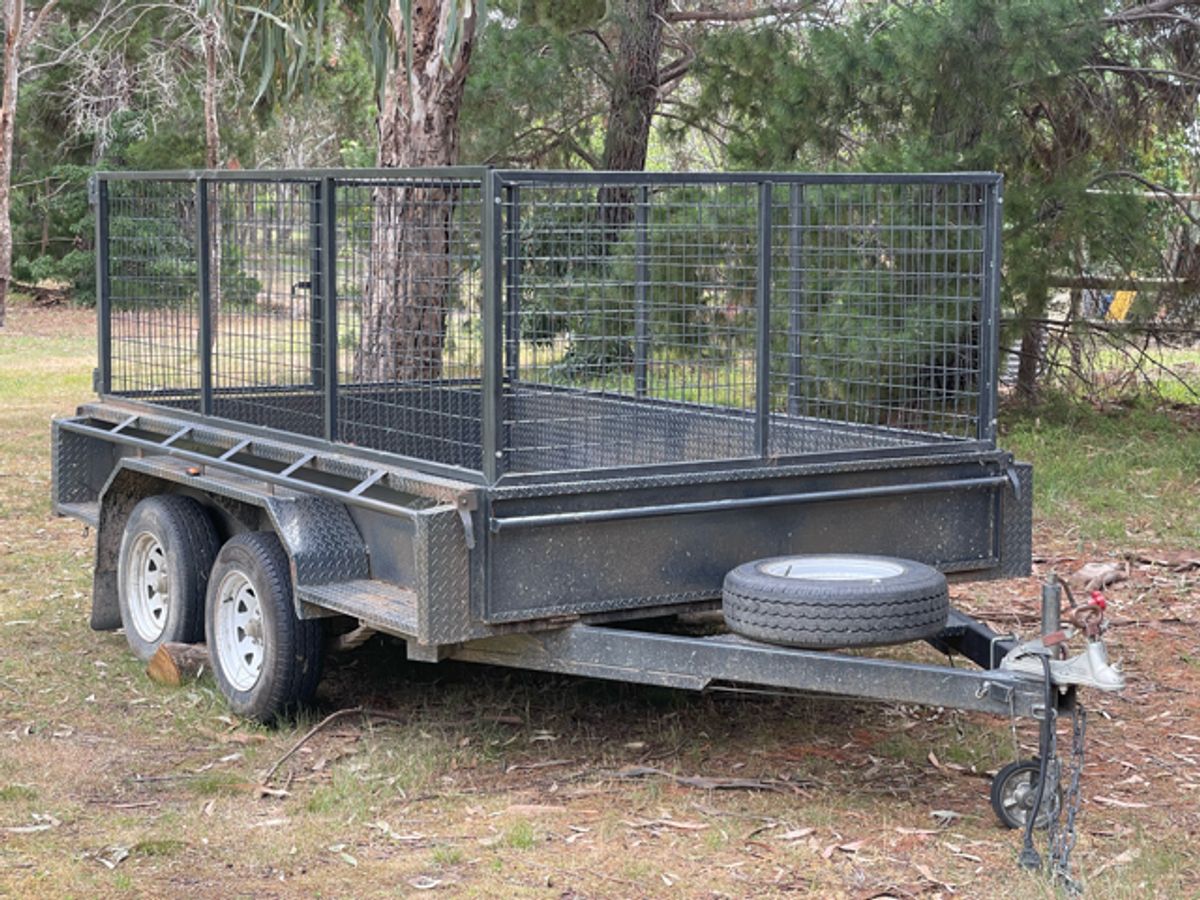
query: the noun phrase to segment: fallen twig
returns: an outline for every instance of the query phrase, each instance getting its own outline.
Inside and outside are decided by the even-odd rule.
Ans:
[[[656,776],[666,778],[682,786],[706,790],[753,790],[777,792],[795,791],[795,786],[787,782],[772,779],[766,780],[742,778],[722,778],[698,776],[681,776],[654,767],[636,767],[611,773],[611,778],[628,779]]]
[[[322,730],[332,723],[340,719],[356,715],[371,718],[378,718],[401,723],[407,723],[407,719],[398,715],[384,711],[360,707],[354,707],[336,711],[327,716],[319,722],[297,741],[267,770],[262,779],[263,786],[269,785],[270,781],[280,767],[298,751],[305,743]]]

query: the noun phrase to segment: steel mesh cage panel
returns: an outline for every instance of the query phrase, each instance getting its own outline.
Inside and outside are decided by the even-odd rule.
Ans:
[[[341,440],[448,465],[477,469],[481,466],[481,369],[482,359],[481,220],[482,197],[479,179],[394,178],[362,180],[348,179],[337,182],[337,306],[339,365],[338,420]]]
[[[777,456],[978,437],[982,382],[981,323],[983,314],[987,186],[976,183],[871,183],[857,184],[789,184],[774,191],[770,385],[770,451]]]
[[[161,404],[189,408],[198,405],[200,386],[198,359],[198,294],[196,240],[197,213],[194,183],[175,181],[119,181],[107,185],[108,243],[107,293],[111,390],[116,393],[145,396]]]
[[[317,437],[322,434],[323,341],[319,309],[320,225],[318,186],[312,182],[209,181],[205,186],[208,205],[209,292],[212,320],[212,414],[225,418]]]
[[[989,175],[899,175],[542,173],[443,169],[275,173],[187,173],[102,176],[97,192],[103,389],[248,424],[396,454],[419,466],[473,472],[485,481],[529,473],[608,472],[636,467],[731,461],[760,464],[827,453],[880,451],[993,439],[999,179]]]
[[[755,358],[758,188],[752,184],[711,182],[651,187],[610,181],[606,184],[523,183],[509,199],[508,234],[510,280],[507,349],[503,447],[509,471],[572,469],[744,457],[754,453]]]

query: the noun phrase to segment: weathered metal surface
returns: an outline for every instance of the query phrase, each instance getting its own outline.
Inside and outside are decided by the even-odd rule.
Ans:
[[[949,707],[1003,715],[1040,716],[1043,688],[1039,679],[1015,677],[1007,673],[940,666],[889,659],[800,650],[763,644],[733,636],[691,637],[579,624],[546,633],[508,635],[469,643],[452,651],[452,659],[697,690],[718,682],[771,687],[838,696]]]
[[[921,466],[892,470],[797,475],[765,481],[706,482],[611,492],[492,499],[489,545],[486,620],[508,622],[718,597],[725,572],[750,559],[805,552],[856,552],[897,556],[928,563],[948,572],[990,578],[1000,564],[1001,542],[997,514],[1011,486],[999,459],[986,466],[979,461],[940,465],[929,459]]]
[[[346,581],[304,586],[297,589],[297,598],[301,603],[315,607],[314,613],[321,614],[330,611],[353,617],[378,630],[399,636],[415,636],[417,632],[417,594],[412,590],[372,579],[355,579]]]

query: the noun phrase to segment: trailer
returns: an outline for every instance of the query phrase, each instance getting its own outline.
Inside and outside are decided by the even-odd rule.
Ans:
[[[1032,469],[995,446],[1002,183],[996,174],[591,173],[445,169],[112,173],[95,176],[99,312],[98,399],[53,423],[54,509],[96,528],[92,628],[124,631],[133,652],[146,659],[165,641],[207,642],[217,683],[235,711],[268,722],[314,696],[326,629],[363,628],[401,637],[412,660],[454,659],[690,689],[745,684],[1036,718],[1046,731],[1106,663],[1043,678],[1040,659],[1066,665],[1059,651],[1015,642],[949,606],[945,580],[1027,576],[1031,563]],[[1006,774],[997,812],[1021,825],[1044,805],[1033,787],[1058,777],[1044,768]],[[973,668],[839,650],[916,640],[965,656]],[[728,629],[698,635],[673,627],[681,615],[723,612]],[[1057,631],[1058,600],[1047,604],[1046,634]]]

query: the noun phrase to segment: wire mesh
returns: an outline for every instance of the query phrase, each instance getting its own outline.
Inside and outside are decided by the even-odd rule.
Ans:
[[[796,176],[501,173],[485,182],[476,171],[450,174],[387,172],[223,177],[110,180],[107,185],[111,390],[239,421],[477,471],[496,453],[498,475],[799,456],[972,440],[987,433],[989,314],[989,250],[995,238],[994,181],[979,177]],[[491,183],[499,190],[493,254],[483,216]],[[492,420],[484,415],[484,398],[499,405]]]
[[[770,378],[771,452],[782,455],[977,437],[982,370],[981,333],[987,205],[986,184],[944,183],[791,184],[775,193],[773,216],[774,265]]]
[[[338,181],[336,193],[339,363],[338,420],[341,440],[439,463],[475,469],[481,466],[482,261],[481,252],[481,185],[479,180],[398,178]]]
[[[320,240],[320,208],[316,182],[260,182],[243,180],[207,182],[210,307],[212,311],[212,414],[255,425],[282,429],[310,436],[322,435],[323,341],[319,308]]]
[[[111,385],[114,393],[144,396],[164,405],[193,409],[198,407],[200,388],[197,340],[198,325],[196,233],[197,216],[194,183],[171,181],[118,181],[108,185],[108,280],[111,344]]]
[[[576,469],[749,456],[754,445],[757,236],[756,227],[757,189],[753,184],[706,182],[667,186],[559,183],[521,184],[516,202],[509,198],[508,245],[518,287],[505,294],[520,312],[506,315],[509,380],[504,421],[504,451],[509,471]]]

